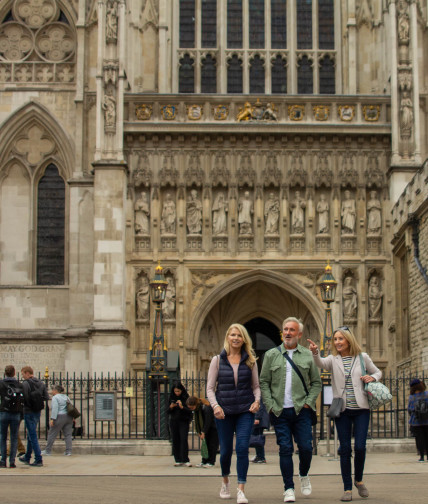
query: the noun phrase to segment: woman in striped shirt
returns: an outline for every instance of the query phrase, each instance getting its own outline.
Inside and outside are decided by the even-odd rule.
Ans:
[[[344,492],[340,501],[352,501],[352,482],[351,459],[352,450],[351,441],[353,430],[355,435],[354,454],[354,483],[361,498],[367,498],[369,493],[363,482],[363,477],[366,449],[366,442],[370,417],[370,413],[367,395],[364,388],[365,384],[374,381],[378,381],[382,375],[381,371],[375,366],[369,356],[361,350],[360,346],[351,330],[346,326],[341,326],[334,332],[332,354],[324,358],[320,357],[317,344],[308,339],[315,363],[319,367],[331,372],[333,397],[343,398],[342,412],[339,417],[335,419],[340,445],[340,461],[342,478],[344,486]],[[359,356],[361,353],[368,374],[362,375],[361,365]]]

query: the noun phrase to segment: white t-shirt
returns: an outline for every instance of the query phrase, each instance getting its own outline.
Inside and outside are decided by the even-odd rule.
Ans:
[[[288,361],[284,359],[286,362],[286,373],[285,386],[284,401],[283,408],[291,408],[295,406],[292,399],[292,366]],[[291,350],[287,350],[289,358],[292,360],[295,349]]]

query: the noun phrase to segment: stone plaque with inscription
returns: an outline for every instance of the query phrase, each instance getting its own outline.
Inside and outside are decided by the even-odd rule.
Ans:
[[[50,376],[53,372],[57,373],[64,372],[65,366],[65,348],[63,344],[17,343],[5,343],[0,345],[0,371],[4,370],[5,366],[10,364],[14,365],[17,373],[20,373],[21,368],[27,365],[32,367],[36,376],[40,373],[44,375],[46,367],[48,367]]]

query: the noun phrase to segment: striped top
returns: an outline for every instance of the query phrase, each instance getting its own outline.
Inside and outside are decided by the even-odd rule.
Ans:
[[[346,409],[360,409],[356,401],[355,394],[352,382],[352,379],[350,375],[351,368],[355,357],[351,356],[345,356],[347,357],[342,357],[342,361],[344,366],[346,383],[345,385],[346,399]]]

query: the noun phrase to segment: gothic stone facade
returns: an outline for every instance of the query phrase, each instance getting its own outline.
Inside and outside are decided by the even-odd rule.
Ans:
[[[427,6],[421,1],[351,0],[330,2],[335,24],[328,51],[315,41],[309,49],[301,50],[296,13],[299,2],[263,2],[263,23],[271,23],[275,5],[287,10],[287,46],[274,51],[266,28],[266,44],[256,51],[246,29],[251,21],[248,1],[235,2],[241,9],[244,29],[239,49],[228,48],[226,1],[213,2],[216,19],[216,41],[206,50],[198,34],[189,48],[181,39],[180,0],[0,0],[0,364],[33,365],[37,371],[118,372],[144,369],[153,327],[153,308],[149,306],[148,284],[160,259],[170,285],[164,311],[167,346],[180,351],[183,370],[206,371],[211,356],[221,348],[226,328],[233,322],[263,318],[279,328],[286,315],[302,317],[306,335],[319,341],[324,326],[324,309],[317,286],[329,259],[339,288],[332,308],[334,325],[348,324],[380,367],[390,369],[410,363],[427,368],[425,324],[418,312],[428,313],[416,300],[409,303],[398,297],[404,277],[397,274],[400,240],[390,243],[396,230],[408,238],[400,208],[419,198],[427,178],[415,175],[427,155],[426,130],[427,55]],[[413,293],[423,304],[427,286],[407,256]],[[208,81],[201,67],[215,68],[216,93],[202,93]],[[421,260],[426,262],[426,210],[419,224]],[[242,68],[240,92],[228,92],[233,70]],[[199,1],[195,2],[196,33],[207,18]],[[273,92],[279,75],[287,79],[287,93]],[[313,80],[313,91],[301,93],[302,75]],[[321,95],[325,67],[332,92]],[[317,18],[318,1],[313,0],[311,20]],[[181,87],[190,84],[194,91],[183,95]],[[399,197],[412,179],[412,189]],[[263,91],[251,92],[261,81]]]

